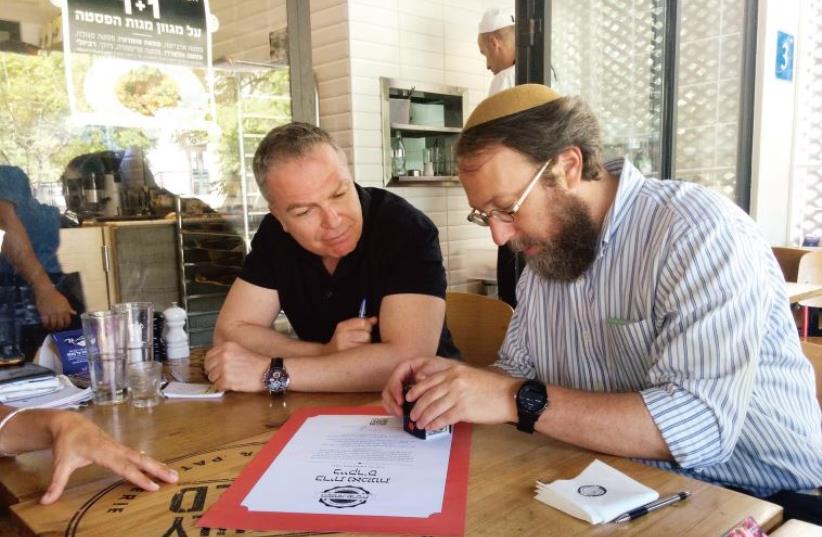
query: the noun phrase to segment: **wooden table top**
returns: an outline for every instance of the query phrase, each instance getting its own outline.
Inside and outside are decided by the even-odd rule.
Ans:
[[[295,409],[307,406],[357,406],[376,403],[378,394],[316,394],[290,393],[283,399],[260,394],[229,393],[219,400],[165,400],[152,410],[139,410],[127,405],[84,409],[83,413],[118,439],[169,464],[181,473],[181,483],[163,486],[157,493],[140,492],[101,469],[85,468],[75,472],[61,501],[51,506],[43,507],[36,501],[49,482],[52,458],[47,450],[0,462],[0,490],[6,503],[11,504],[15,522],[25,528],[28,535],[104,536],[155,535],[201,535],[194,522]],[[781,507],[744,495],[618,457],[596,454],[537,435],[523,434],[506,425],[474,426],[467,507],[466,535],[642,535],[719,535],[747,516],[753,516],[766,532],[778,526],[782,518]],[[693,495],[679,505],[668,507],[627,524],[593,526],[555,510],[533,499],[536,480],[549,481],[572,478],[596,457],[658,491],[662,497],[687,489]]]
[[[811,298],[822,296],[822,285],[810,283],[806,283],[786,282],[787,293],[789,298],[789,303],[794,303]]]

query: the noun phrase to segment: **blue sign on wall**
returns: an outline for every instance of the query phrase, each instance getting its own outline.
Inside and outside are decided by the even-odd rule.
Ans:
[[[789,81],[793,79],[794,56],[795,44],[794,37],[790,34],[780,31],[777,36],[776,67],[775,72],[776,78]]]

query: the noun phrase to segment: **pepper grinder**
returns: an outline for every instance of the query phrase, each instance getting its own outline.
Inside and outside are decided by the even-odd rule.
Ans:
[[[187,320],[187,314],[186,310],[178,306],[175,301],[172,306],[163,311],[165,322],[164,339],[166,347],[166,356],[169,361],[177,360],[181,360],[189,358],[189,338],[184,328]]]

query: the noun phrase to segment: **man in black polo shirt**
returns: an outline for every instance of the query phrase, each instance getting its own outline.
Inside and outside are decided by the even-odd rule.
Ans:
[[[272,213],[263,218],[239,278],[234,283],[221,310],[215,333],[215,347],[206,354],[205,368],[209,378],[218,388],[239,391],[341,391],[380,390],[396,365],[407,358],[435,353],[442,356],[459,356],[444,323],[446,279],[435,225],[423,214],[401,198],[381,189],[360,187],[353,182],[342,150],[325,131],[309,124],[293,123],[273,129],[259,145],[254,158],[254,174]],[[292,339],[270,328],[281,308],[285,312],[299,339]]]

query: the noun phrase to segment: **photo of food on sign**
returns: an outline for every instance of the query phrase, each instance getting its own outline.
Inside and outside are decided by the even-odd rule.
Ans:
[[[118,99],[124,106],[145,116],[154,116],[156,111],[163,108],[172,108],[178,105],[181,99],[180,88],[176,82],[157,68],[152,66],[141,66],[129,71],[120,77],[116,89]]]
[[[78,111],[86,123],[105,124],[129,127],[147,127],[172,121],[182,127],[195,127],[207,120],[210,106],[208,94],[204,83],[193,68],[185,66],[166,65],[112,58],[92,58],[89,62],[87,71],[83,72],[82,62],[75,62],[75,67],[79,69],[82,82],[80,94],[83,100],[78,103]]]

